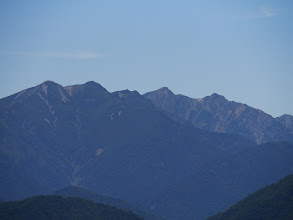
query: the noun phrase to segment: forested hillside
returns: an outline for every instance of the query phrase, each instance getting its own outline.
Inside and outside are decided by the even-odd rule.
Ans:
[[[219,214],[213,217],[208,218],[208,220],[249,220],[259,220],[263,219],[268,220],[293,220],[293,175],[290,175],[276,183],[263,188],[248,196],[244,199],[234,205],[226,211]]]

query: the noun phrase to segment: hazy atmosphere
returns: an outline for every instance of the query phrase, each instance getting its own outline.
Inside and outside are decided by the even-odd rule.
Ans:
[[[2,98],[50,79],[62,85],[81,84],[92,80],[98,82],[111,92],[124,89],[135,90],[142,94],[166,86],[177,94],[182,94],[195,98],[199,98],[216,93],[223,95],[228,99],[244,103],[262,110],[275,117],[285,114],[293,114],[293,104],[292,100],[293,88],[292,84],[293,80],[293,5],[292,1],[267,1],[261,0],[235,1],[127,1],[1,1],[0,6],[0,97]]]
[[[293,220],[293,214],[293,32],[293,1],[235,0],[176,1],[170,0],[143,1],[133,0],[86,0],[82,1],[56,0],[45,1],[29,0],[0,1],[0,219],[18,220],[37,219],[52,220],[56,219],[183,220]]]

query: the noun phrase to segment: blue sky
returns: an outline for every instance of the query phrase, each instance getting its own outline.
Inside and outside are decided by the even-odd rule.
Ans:
[[[231,100],[248,104],[253,107],[261,109],[275,117],[286,113],[293,115],[293,104],[292,100],[293,88],[293,1],[276,1],[253,0],[237,1],[218,0],[191,1],[153,0],[143,1],[131,0],[61,1],[18,1],[0,1],[0,97],[4,97],[41,83],[46,80],[52,80],[62,85],[80,84],[92,80],[99,83],[111,92],[124,89],[136,90],[142,94],[166,86],[177,94],[182,94],[195,98],[200,98],[216,92]]]

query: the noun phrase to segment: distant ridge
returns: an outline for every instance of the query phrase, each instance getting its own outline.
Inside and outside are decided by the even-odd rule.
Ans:
[[[144,94],[144,97],[151,100],[154,104],[164,111],[175,115],[191,123],[195,127],[204,129],[209,131],[236,134],[241,135],[259,144],[274,141],[288,141],[293,142],[293,117],[289,115],[285,115],[279,118],[274,118],[260,110],[248,106],[244,104],[228,101],[225,97],[215,93],[210,96],[198,99],[194,99],[181,95],[176,95],[166,87],[164,87],[155,91]]]

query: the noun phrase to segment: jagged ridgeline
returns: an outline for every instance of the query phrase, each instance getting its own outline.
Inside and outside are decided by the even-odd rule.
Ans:
[[[22,199],[31,196],[50,193],[69,185],[79,186],[104,195],[123,200],[140,207],[149,212],[167,219],[203,219],[226,209],[236,202],[258,189],[274,182],[291,173],[293,169],[293,145],[283,142],[258,145],[254,142],[239,135],[211,132],[197,128],[182,119],[165,112],[136,91],[125,90],[111,93],[97,83],[89,82],[84,84],[64,87],[50,80],[35,87],[30,88],[0,100],[0,197],[6,200]]]
[[[202,98],[192,98],[182,95],[175,95],[172,91],[165,87],[160,89],[143,95],[161,109],[169,113],[171,113],[188,122],[194,126],[200,128],[210,131],[235,134],[241,135],[259,144],[275,141],[289,141],[293,142],[293,137],[292,133],[293,129],[293,117],[289,115],[285,115],[275,118],[258,109],[255,109],[245,104],[229,101],[225,97],[215,93],[210,96]]]

